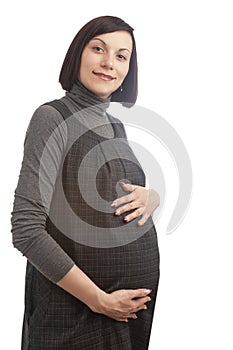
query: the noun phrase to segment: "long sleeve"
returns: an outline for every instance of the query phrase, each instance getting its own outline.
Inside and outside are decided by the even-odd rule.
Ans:
[[[19,250],[38,270],[50,280],[55,283],[61,279],[73,266],[74,262],[46,230],[46,222],[60,164],[67,140],[67,129],[63,119],[59,112],[51,106],[40,106],[35,112],[32,117],[29,124],[24,141],[24,150],[23,159],[16,189],[14,195],[13,211],[11,213],[11,224],[12,240],[13,246]],[[50,167],[41,167],[41,161],[45,147],[52,134],[53,141],[47,153],[46,163]],[[40,182],[42,177],[43,187],[46,190],[46,201],[41,195]]]

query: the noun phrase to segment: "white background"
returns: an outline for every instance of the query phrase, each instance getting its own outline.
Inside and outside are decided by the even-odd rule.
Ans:
[[[232,349],[233,294],[232,279],[232,174],[232,108],[233,64],[232,39],[233,27],[231,2],[199,0],[193,1],[145,1],[141,2],[111,1],[6,1],[1,10],[1,149],[1,242],[0,246],[1,288],[1,345],[5,344],[5,349],[18,350],[20,346],[24,304],[24,283],[26,258],[13,248],[11,241],[10,213],[12,209],[14,191],[17,183],[23,152],[23,143],[27,126],[33,112],[40,104],[63,95],[58,79],[59,71],[70,42],[82,25],[93,18],[102,15],[119,16],[134,27],[138,53],[139,69],[139,96],[137,104],[150,109],[162,116],[177,130],[187,149],[192,163],[194,181],[192,200],[188,212],[180,226],[169,236],[165,232],[178,192],[178,180],[174,165],[164,150],[154,147],[154,157],[164,157],[163,168],[167,189],[167,205],[161,218],[156,225],[159,240],[161,259],[161,275],[149,349],[167,350],[176,349],[183,350]]]

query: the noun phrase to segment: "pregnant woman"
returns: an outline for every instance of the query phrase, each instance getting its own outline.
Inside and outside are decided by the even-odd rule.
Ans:
[[[119,102],[128,109],[135,104],[137,97],[137,59],[133,28],[118,17],[104,16],[91,20],[77,33],[68,50],[60,74],[60,82],[66,93],[62,98],[41,105],[32,116],[26,133],[22,165],[16,190],[11,220],[12,226],[13,244],[27,259],[25,287],[25,306],[21,350],[148,350],[159,280],[159,253],[157,235],[151,215],[159,205],[159,194],[154,190],[145,188],[145,175],[128,142],[124,127],[120,120],[107,113],[110,102]]]

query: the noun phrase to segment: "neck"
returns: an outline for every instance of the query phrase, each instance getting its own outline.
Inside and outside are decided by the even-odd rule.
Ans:
[[[97,114],[101,116],[105,116],[106,115],[106,111],[109,106],[111,100],[111,96],[107,98],[102,98],[97,95],[88,89],[78,80],[73,84],[73,85],[70,91],[66,93],[66,96],[72,100],[77,106],[79,110],[85,109],[86,108],[90,108]]]

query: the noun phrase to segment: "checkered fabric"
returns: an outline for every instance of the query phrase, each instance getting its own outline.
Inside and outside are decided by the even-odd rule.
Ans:
[[[60,172],[60,177],[66,199],[70,206],[72,213],[79,218],[84,225],[77,228],[77,223],[64,217],[64,203],[60,200],[58,186],[54,193],[51,209],[54,218],[61,218],[67,231],[61,230],[58,225],[48,216],[46,230],[60,245],[83,271],[102,289],[109,293],[119,289],[152,288],[151,299],[148,305],[148,309],[137,312],[138,319],[129,319],[128,323],[116,321],[104,315],[95,313],[89,309],[86,305],[47,279],[31,264],[27,261],[25,292],[25,308],[21,350],[148,350],[159,280],[159,252],[157,234],[151,218],[147,222],[148,230],[142,235],[135,239],[120,245],[111,246],[111,239],[116,236],[116,232],[122,235],[126,223],[122,220],[127,213],[117,216],[112,212],[98,211],[98,200],[92,205],[88,204],[83,196],[83,187],[88,192],[87,178],[78,178],[78,172],[84,158],[92,148],[97,147],[98,153],[85,166],[86,173],[93,172],[98,168],[96,179],[96,188],[100,197],[106,201],[112,201],[120,195],[116,191],[118,180],[126,179],[133,184],[145,186],[145,176],[135,156],[126,139],[126,135],[122,123],[116,123],[116,118],[109,115],[109,119],[114,129],[115,149],[117,154],[125,154],[124,158],[120,157],[105,161],[105,150],[102,144],[106,139],[93,131],[89,130],[81,136],[72,144],[64,158],[64,162]],[[97,232],[102,228],[106,247],[83,244],[88,234],[95,235],[95,227]],[[48,103],[59,111],[67,121],[71,114],[66,105],[59,100]],[[139,228],[133,221],[132,228],[132,237]],[[77,229],[77,239],[69,234]],[[98,233],[95,240],[98,241]]]

